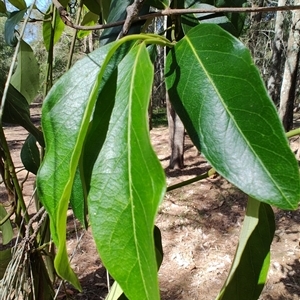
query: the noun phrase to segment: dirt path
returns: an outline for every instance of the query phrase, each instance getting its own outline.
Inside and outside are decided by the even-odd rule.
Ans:
[[[211,178],[168,193],[159,210],[156,222],[162,233],[164,253],[164,260],[159,272],[161,294],[162,300],[206,300],[214,299],[220,290],[229,270],[234,253],[245,211],[246,196],[220,177]],[[299,245],[300,237],[299,227],[300,217],[300,212],[284,212],[276,210],[277,231],[272,245],[271,264],[267,283],[260,300],[273,300],[300,299],[300,266],[299,259],[300,249]],[[80,229],[80,224],[69,215],[67,248],[72,258],[72,266],[79,277],[84,291],[80,294],[70,287],[59,293],[58,298],[66,300],[65,293],[73,299],[104,299],[107,289],[106,273],[97,254],[90,230],[84,231]],[[159,159],[166,170],[168,186],[204,173],[209,167],[205,160],[198,155],[187,137],[185,157],[185,169],[178,171],[169,171],[167,167],[169,157],[168,132],[166,128],[156,128],[151,131],[151,138]],[[22,168],[19,158],[19,151],[26,137],[26,133],[21,127],[6,127],[5,131],[18,172]],[[30,175],[24,186],[24,193],[28,201],[32,197],[34,177]],[[38,121],[39,113],[39,107],[35,105],[32,109],[32,117]],[[24,180],[27,172],[23,171],[18,173],[20,181]],[[1,186],[0,195],[2,201],[5,195]]]

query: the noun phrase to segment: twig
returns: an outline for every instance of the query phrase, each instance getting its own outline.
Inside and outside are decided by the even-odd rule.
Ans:
[[[141,16],[137,16],[131,21],[132,23],[151,18],[158,17],[176,15],[190,14],[201,13],[212,13],[210,14],[218,13],[240,13],[263,12],[289,11],[296,10],[300,10],[300,5],[291,5],[291,6],[257,7],[228,7],[205,9],[170,9],[170,8]],[[76,25],[72,22],[66,9],[56,0],[52,0],[54,4],[58,10],[63,21],[66,25],[72,28],[80,30],[97,30],[109,28],[119,26],[125,23],[127,18],[123,20],[107,24],[101,24],[93,26],[86,26]]]
[[[215,174],[216,174],[216,170],[213,168],[212,168],[207,172],[205,173],[190,179],[171,186],[167,187],[167,192],[169,192],[176,189],[183,187],[190,184],[207,178]]]

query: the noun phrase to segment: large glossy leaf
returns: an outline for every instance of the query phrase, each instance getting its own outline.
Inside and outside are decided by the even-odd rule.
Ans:
[[[270,248],[275,231],[275,223],[274,214],[272,208],[267,204],[262,203],[254,199],[249,198],[245,217],[242,229],[236,254],[233,262],[232,267],[224,286],[216,300],[257,300],[263,288],[266,281],[270,260]]]
[[[19,22],[23,19],[25,12],[26,14],[26,9],[19,11],[15,11],[9,14],[9,18],[6,20],[5,25],[5,31],[4,33],[5,41],[8,45],[13,47],[16,46],[16,45],[18,41],[15,35],[15,28]]]
[[[65,241],[66,241],[66,214],[72,190],[73,182],[84,140],[97,96],[118,64],[127,52],[130,46],[128,43],[118,50],[108,64],[102,80],[98,83],[98,75],[100,67],[111,49],[115,44],[113,43],[105,47],[102,47],[83,59],[79,61],[63,76],[58,81],[50,91],[44,102],[42,110],[42,125],[45,134],[46,148],[45,158],[37,176],[37,185],[39,197],[49,213],[51,229],[51,233],[58,250],[55,260],[55,266],[57,271],[60,276],[70,281],[75,286],[79,289],[79,283],[75,275],[68,264]]]
[[[166,81],[171,101],[186,127],[194,143],[203,153],[207,159],[218,172],[246,193],[254,198],[284,209],[296,209],[299,200],[300,184],[298,166],[295,158],[290,149],[275,108],[268,95],[258,71],[254,65],[249,52],[243,44],[218,26],[210,24],[200,24],[189,32],[168,54],[166,70]]]
[[[106,139],[93,169],[90,192],[88,199],[90,218],[93,233],[102,261],[110,273],[121,286],[126,296],[130,299],[159,299],[156,256],[153,235],[154,221],[157,210],[165,191],[165,180],[162,168],[150,144],[147,116],[147,112],[153,77],[153,68],[147,51],[143,43],[131,50],[119,65],[116,86],[115,105],[112,112]],[[122,264],[119,263],[122,256]]]
[[[13,75],[11,80],[11,84],[24,96],[29,104],[33,101],[37,94],[39,89],[39,65],[31,47],[23,40],[20,40],[20,46],[18,56],[18,60],[17,67]]]

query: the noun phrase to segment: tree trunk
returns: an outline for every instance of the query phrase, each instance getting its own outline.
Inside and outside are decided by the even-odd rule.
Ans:
[[[299,33],[300,27],[300,11],[297,10],[292,12],[292,23],[289,35],[284,73],[281,87],[280,100],[279,115],[284,127],[287,131],[291,129],[293,125],[293,113],[294,103],[297,75],[297,70],[299,59],[299,53],[300,37]],[[294,5],[300,5],[300,0],[295,0]]]
[[[166,92],[167,113],[168,121],[169,135],[170,139],[171,155],[169,167],[170,169],[179,168],[181,169],[184,168],[184,133],[185,131],[184,126],[178,115],[176,113],[169,100],[168,93]]]
[[[268,91],[271,98],[275,104],[278,104],[280,99],[280,83],[282,78],[282,74],[281,70],[283,50],[284,49],[283,38],[284,12],[279,11],[276,13],[275,30],[275,36],[273,41],[272,50],[271,70],[269,79],[267,85]],[[287,0],[278,0],[278,6],[285,6]]]

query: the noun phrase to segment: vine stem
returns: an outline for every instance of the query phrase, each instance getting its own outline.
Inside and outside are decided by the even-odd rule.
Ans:
[[[183,187],[190,184],[207,178],[212,176],[213,175],[217,173],[215,169],[213,168],[212,168],[207,172],[205,173],[190,179],[171,186],[167,187],[167,192],[169,192],[176,189]]]
[[[292,130],[286,133],[286,137],[289,138],[294,137],[292,136],[300,135],[300,128],[298,128],[293,130]]]

